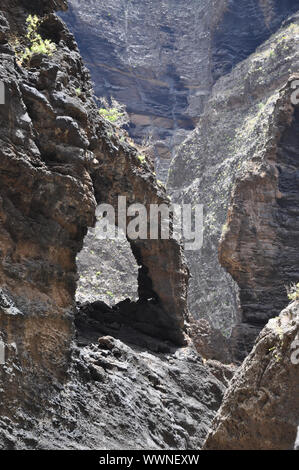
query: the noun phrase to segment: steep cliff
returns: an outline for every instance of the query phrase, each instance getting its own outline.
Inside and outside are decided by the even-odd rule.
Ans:
[[[150,0],[138,1],[110,0],[106,2],[96,2],[89,0],[83,3],[71,0],[69,10],[63,17],[75,35],[81,52],[90,70],[98,96],[113,96],[121,102],[126,104],[131,119],[130,132],[138,142],[151,133],[155,144],[158,178],[164,181],[167,176],[168,163],[174,148],[185,135],[187,131],[193,129],[211,84],[211,77],[209,65],[209,28],[212,18],[212,2],[206,0],[199,2],[195,0],[154,2]]]
[[[140,142],[145,135],[152,134],[155,145],[156,162],[158,178],[164,181],[167,177],[168,166],[177,146],[185,136],[196,124],[215,80],[232,69],[239,62],[247,57],[275,31],[286,17],[299,8],[298,0],[281,1],[277,0],[233,0],[166,0],[162,2],[149,0],[109,0],[104,2],[69,0],[70,9],[63,17],[75,35],[82,54],[91,72],[97,96],[113,96],[127,105],[131,120],[130,133]]]
[[[192,92],[177,84],[176,74],[160,54],[166,87],[157,84],[157,103],[165,96],[178,130],[178,119],[193,119],[191,102],[201,117],[198,126],[183,144],[172,165],[169,180],[173,200],[205,204],[205,243],[201,252],[188,257],[193,275],[190,299],[193,314],[202,320],[189,325],[187,293],[189,275],[181,245],[174,240],[128,240],[118,245],[97,240],[96,209],[101,202],[110,203],[117,211],[118,195],[127,196],[127,202],[170,204],[164,188],[158,183],[149,161],[139,159],[136,146],[99,115],[90,79],[72,34],[54,11],[67,8],[65,1],[3,1],[0,14],[0,79],[5,85],[5,103],[0,105],[0,338],[5,344],[5,364],[0,366],[0,448],[8,449],[199,449],[206,439],[205,448],[293,448],[299,423],[297,366],[291,359],[294,339],[298,333],[298,301],[269,322],[230,385],[217,415],[234,368],[200,356],[240,361],[249,352],[260,329],[288,303],[284,286],[298,281],[298,106],[291,98],[298,61],[299,20],[296,15],[276,31],[283,18],[297,8],[297,2],[207,2],[186,2],[179,22],[167,16],[179,3],[160,2],[165,14],[164,32],[170,35],[168,22],[181,25],[182,16],[187,25],[195,11],[198,15],[200,34],[211,31],[208,41],[202,43],[201,58],[209,51],[209,64],[198,68],[209,87],[218,79],[205,106],[207,88]],[[38,52],[23,64],[15,49],[26,45],[26,19],[30,13],[40,15],[39,34],[55,44],[53,56]],[[136,29],[144,20],[139,2],[121,3],[122,11],[135,15]],[[189,36],[175,34],[177,44],[186,49]],[[173,103],[180,96],[185,115],[177,114]],[[116,292],[110,292],[109,275],[115,275]],[[144,2],[144,9],[157,18],[151,2]],[[245,60],[240,62],[273,32],[277,32]],[[110,92],[112,75],[102,72]],[[108,48],[112,63],[118,44],[113,38],[115,49]],[[191,331],[196,337],[197,352],[188,335]],[[148,20],[148,36],[156,34]],[[130,91],[132,74],[113,72],[128,77]],[[120,4],[115,2],[105,21]],[[76,299],[90,301],[76,306]],[[79,285],[77,263],[81,274]]]
[[[277,315],[288,302],[285,286],[298,280],[298,228],[296,203],[298,196],[297,122],[297,112],[291,104],[291,81],[285,85],[289,78],[298,68],[298,18],[294,17],[245,61],[236,66],[232,72],[217,81],[197,128],[182,145],[170,168],[169,185],[173,192],[173,200],[204,204],[205,220],[204,245],[200,253],[192,253],[188,258],[192,276],[189,292],[189,307],[194,316],[205,316],[210,322],[228,335],[234,325],[238,325],[232,333],[232,354],[235,359],[243,359],[250,351],[255,337],[270,318]]]
[[[63,23],[52,11],[56,8],[65,8],[65,2],[16,1],[2,1],[0,21],[0,79],[5,85],[5,104],[0,104],[0,283],[0,335],[5,347],[5,364],[0,367],[0,440],[2,448],[107,448],[127,447],[180,448],[200,446],[208,430],[211,420],[220,404],[225,386],[201,360],[191,346],[185,332],[185,321],[188,316],[186,301],[188,273],[180,245],[175,240],[129,241],[138,265],[138,302],[127,300],[111,309],[98,299],[97,303],[76,312],[75,299],[77,277],[76,256],[81,249],[88,227],[94,225],[96,205],[103,202],[117,206],[118,195],[125,195],[129,203],[168,203],[164,190],[158,185],[149,164],[139,161],[136,148],[117,137],[113,127],[102,120],[95,105],[89,74],[83,64],[74,39]],[[41,16],[40,34],[55,44],[53,56],[36,52],[26,65],[15,53],[15,45],[26,44],[26,20],[29,13]]]

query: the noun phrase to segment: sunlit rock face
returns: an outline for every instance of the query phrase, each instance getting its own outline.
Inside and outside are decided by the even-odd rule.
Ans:
[[[116,227],[111,225],[104,237],[97,222],[94,228],[90,228],[84,240],[83,248],[77,256],[78,280],[76,295],[76,300],[81,303],[88,302],[93,302],[99,299],[111,306],[126,299],[138,300],[138,266],[129,243],[126,239],[117,239],[115,235],[116,233]]]
[[[227,333],[236,325],[233,330],[231,343],[234,358],[241,360],[248,354],[258,333],[271,317],[278,315],[288,302],[285,286],[297,281],[299,275],[297,242],[299,232],[297,219],[298,191],[298,109],[291,103],[292,83],[292,73],[298,71],[298,17],[295,15],[253,54],[235,67],[231,73],[217,80],[198,127],[182,145],[170,168],[169,185],[173,192],[173,200],[204,204],[205,227],[203,249],[199,252],[187,254],[192,275],[189,292],[189,304],[191,312],[199,317],[204,316],[215,326]]]

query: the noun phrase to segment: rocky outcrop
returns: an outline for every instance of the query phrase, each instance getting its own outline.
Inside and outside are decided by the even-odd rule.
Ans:
[[[39,414],[36,410],[37,402],[30,397],[31,405],[29,412],[18,406],[13,417],[0,413],[0,448],[5,449],[82,449],[122,450],[197,449],[201,447],[211,425],[211,421],[220,405],[227,384],[219,374],[219,370],[205,366],[193,347],[175,348],[170,343],[163,342],[136,331],[133,324],[126,325],[115,322],[117,311],[106,316],[104,304],[84,309],[76,315],[77,336],[69,366],[69,378],[64,384],[56,383],[52,393],[45,397],[45,393],[38,395]],[[9,360],[7,367],[14,365]]]
[[[168,168],[171,158],[175,155],[177,146],[198,121],[215,80],[227,73],[238,63],[247,57],[277,29],[285,18],[299,8],[299,0],[283,2],[276,0],[230,0],[167,0],[162,2],[111,0],[102,2],[70,0],[70,9],[63,17],[75,35],[82,54],[91,71],[97,96],[113,96],[121,102],[126,104],[131,118],[130,134],[139,142],[149,134],[153,134],[158,178],[164,181],[167,177]]]
[[[299,381],[298,369],[299,365],[298,355],[299,345],[298,337],[299,327],[299,304],[297,302],[292,304],[283,311],[279,317],[270,320],[265,329],[261,332],[253,349],[233,378],[224,398],[224,401],[213,424],[212,429],[204,445],[204,449],[239,450],[290,450],[294,448],[299,418],[299,405],[298,401]]]
[[[0,106],[0,336],[5,346],[5,364],[0,367],[0,447],[4,449],[196,449],[202,447],[236,366],[223,366],[218,360],[241,359],[250,348],[254,337],[262,326],[286,301],[282,293],[282,284],[297,280],[297,139],[298,115],[296,106],[291,103],[292,80],[287,80],[298,62],[296,35],[299,29],[298,20],[294,18],[252,56],[218,81],[197,129],[183,145],[170,178],[174,199],[204,203],[207,209],[206,239],[200,264],[193,253],[193,265],[204,280],[196,295],[206,294],[198,314],[213,320],[213,329],[205,320],[193,326],[203,338],[196,344],[203,357],[197,352],[187,335],[188,311],[186,301],[189,274],[180,245],[174,240],[128,240],[138,278],[138,298],[126,298],[115,305],[104,303],[106,296],[76,307],[75,296],[78,278],[76,258],[83,246],[88,229],[96,224],[96,206],[105,201],[118,210],[118,195],[126,196],[127,203],[170,204],[165,191],[156,179],[149,162],[140,160],[137,150],[124,135],[120,139],[114,127],[102,120],[95,103],[89,75],[82,61],[74,38],[53,11],[66,6],[64,1],[31,1],[2,2],[0,20],[0,79],[5,83],[5,104]],[[206,448],[293,448],[298,424],[296,363],[288,359],[298,328],[298,306],[296,302],[262,332],[254,349],[233,380],[206,443]],[[22,65],[14,50],[15,39],[25,43],[25,22],[29,12],[44,16],[39,33],[54,42],[56,49],[53,56],[35,54],[27,66]],[[236,322],[233,345],[219,335],[221,326],[226,334]],[[259,2],[269,23],[275,2]],[[214,19],[216,25],[231,12],[224,7]],[[87,251],[95,241],[90,230],[87,241]],[[230,274],[220,267],[216,254],[219,245],[219,260]],[[110,244],[96,252],[100,258]],[[81,267],[92,259],[83,255]],[[210,342],[217,329],[216,344]],[[182,192],[180,177],[185,181]]]
[[[297,150],[297,112],[291,103],[292,79],[288,79],[298,67],[298,47],[297,43],[298,19],[294,17],[252,55],[245,61],[236,66],[232,73],[220,79],[215,86],[198,127],[182,145],[170,169],[169,185],[173,190],[173,200],[204,204],[205,218],[204,244],[201,252],[188,255],[192,278],[189,291],[189,305],[193,315],[207,318],[216,327],[227,335],[236,323],[232,336],[233,358],[240,361],[248,354],[258,333],[271,317],[278,315],[287,302],[285,285],[296,282],[299,276],[297,251],[298,225],[296,220],[298,191],[296,180],[298,171]]]
[[[249,56],[278,29],[285,18],[299,8],[299,2],[253,1],[220,2],[191,0],[183,4],[169,0],[154,6],[152,2],[124,2],[120,0],[110,0],[105,5],[71,0],[69,10],[63,17],[74,32],[83,55],[90,68],[98,96],[113,96],[127,105],[132,121],[130,132],[140,142],[143,135],[153,132],[155,136],[158,177],[165,180],[171,155],[177,155],[171,167],[168,183],[174,202],[204,203],[207,216],[205,223],[205,244],[200,254],[187,254],[192,277],[189,292],[189,306],[194,317],[210,321],[216,329],[207,343],[202,336],[196,341],[202,350],[206,348],[221,360],[243,359],[250,349],[257,334],[271,315],[248,322],[243,315],[243,291],[240,305],[238,279],[233,275],[236,284],[220,265],[217,253],[220,236],[225,223],[232,187],[239,164],[239,156],[235,159],[236,165],[231,169],[232,154],[241,146],[246,147],[246,136],[235,135],[232,126],[241,127],[241,122],[263,109],[262,99],[268,97],[268,84],[272,80],[271,90],[283,85],[289,72],[296,69],[293,51],[290,55],[292,32],[272,51],[273,41],[264,53],[249,58],[243,66],[230,73],[233,68]],[[194,126],[205,109],[196,131],[178,148],[181,130],[185,128],[182,119],[190,119]],[[131,291],[134,266],[128,262],[128,284],[124,288]],[[107,285],[107,292],[116,293],[116,298],[121,299],[114,281]],[[207,102],[215,81],[229,73],[228,78],[216,83],[211,99]],[[226,92],[232,81],[235,85],[231,93]],[[233,337],[231,348],[227,339],[231,333]],[[276,313],[286,304],[279,302]],[[280,295],[286,299],[280,282]],[[93,297],[92,292],[86,292],[86,297]],[[223,100],[221,94],[226,94],[227,102]],[[224,165],[228,174],[223,175]],[[247,100],[251,94],[254,101]],[[215,172],[215,161],[219,163]],[[289,278],[295,281],[295,274]],[[223,138],[223,131],[228,134]]]
[[[292,84],[296,77],[292,77],[286,86],[278,92],[272,110],[271,125],[263,160],[259,160],[258,152],[256,152],[254,163],[249,166],[247,172],[237,176],[228,212],[227,230],[223,233],[219,250],[220,261],[227,269],[240,286],[240,298],[242,309],[242,325],[237,327],[237,336],[250,345],[256,334],[269,318],[276,316],[287,303],[286,287],[299,278],[298,263],[298,236],[299,232],[297,208],[299,199],[297,182],[299,169],[297,155],[299,144],[297,137],[298,131],[298,108],[291,105]],[[242,351],[242,345],[237,344],[237,349]],[[245,348],[245,353],[249,350]]]

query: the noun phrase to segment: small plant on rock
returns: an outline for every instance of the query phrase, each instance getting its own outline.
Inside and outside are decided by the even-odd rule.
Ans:
[[[299,300],[299,283],[295,284],[293,284],[289,287],[287,289],[288,299],[292,301],[294,301]]]
[[[44,40],[38,32],[38,28],[41,22],[37,15],[29,15],[26,20],[27,24],[27,31],[26,38],[29,44],[30,45],[24,49],[26,50],[20,49],[19,43],[15,50],[17,55],[21,63],[29,62],[31,58],[34,54],[44,54],[50,56],[57,50],[56,45],[51,40],[47,39]]]
[[[140,155],[139,153],[138,158],[141,163],[144,163],[145,161],[145,156],[141,154]]]
[[[107,120],[111,123],[120,128],[126,126],[129,122],[129,117],[126,111],[126,107],[118,102],[113,98],[111,98],[111,106],[105,98],[101,98],[101,108],[99,109],[99,113],[103,118]]]

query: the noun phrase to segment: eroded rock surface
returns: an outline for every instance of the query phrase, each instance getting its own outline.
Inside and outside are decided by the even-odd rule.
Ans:
[[[103,304],[83,309],[76,317],[78,335],[73,349],[69,372],[69,379],[63,385],[57,384],[50,395],[40,394],[38,402],[39,409],[34,408],[32,402],[30,411],[19,408],[10,419],[2,413],[0,420],[0,447],[7,449],[101,449],[105,450],[164,449],[196,449],[200,448],[211,425],[211,421],[220,405],[227,385],[215,370],[204,364],[196,351],[190,346],[177,349],[169,342],[160,341],[136,331],[133,324],[129,325],[122,324],[122,311],[119,317]],[[10,368],[14,364],[9,361],[6,367]]]
[[[242,0],[168,0],[161,2],[148,0],[138,1],[110,0],[103,2],[69,0],[70,9],[63,17],[75,35],[82,54],[91,71],[97,96],[113,96],[128,107],[132,122],[130,129],[132,136],[140,142],[144,135],[152,134],[155,144],[156,162],[158,178],[164,181],[167,177],[167,172],[170,160],[175,155],[177,146],[198,121],[215,80],[227,73],[238,63],[247,57],[277,29],[285,18],[299,8],[299,0],[256,0],[252,1]]]
[[[241,303],[239,298],[238,277],[232,277],[220,266],[228,267],[221,254],[221,266],[217,252],[222,229],[226,227],[226,216],[235,178],[247,156],[237,149],[249,147],[251,153],[255,151],[247,132],[255,119],[263,119],[264,104],[272,92],[284,84],[289,74],[297,69],[296,45],[293,36],[297,33],[286,28],[286,33],[272,40],[257,54],[250,55],[274,33],[285,19],[299,8],[299,1],[281,2],[277,0],[231,1],[189,0],[185,2],[169,0],[158,5],[148,0],[127,2],[110,0],[103,5],[89,1],[83,3],[71,0],[69,10],[63,17],[74,32],[83,55],[90,68],[98,96],[113,96],[127,105],[132,119],[131,134],[140,141],[143,135],[153,131],[156,150],[158,178],[165,180],[170,159],[175,156],[170,172],[168,183],[174,202],[203,203],[205,207],[205,242],[201,253],[187,253],[192,277],[189,292],[189,304],[193,317],[209,321],[217,331],[205,344],[207,348],[223,360],[243,359],[250,350],[256,336],[273,313],[263,313],[248,320],[247,310],[243,316],[245,292],[241,289]],[[187,118],[195,126],[204,111],[197,128],[178,148]],[[233,335],[230,359],[227,354],[215,353],[221,343],[226,350],[227,338]],[[286,301],[285,290],[279,280],[280,298],[275,312],[280,312]],[[286,282],[295,281],[296,273],[291,274],[287,266]],[[239,198],[249,198],[245,188]],[[259,252],[261,263],[269,264]],[[243,66],[235,67],[246,58]],[[251,253],[254,264],[255,253]],[[129,280],[133,270],[129,269]],[[261,289],[261,297],[266,293]]]
[[[214,88],[198,127],[182,145],[170,169],[169,186],[173,191],[173,200],[204,204],[205,219],[204,226],[204,244],[201,252],[187,254],[192,276],[189,292],[189,306],[193,315],[207,318],[213,326],[227,334],[237,324],[232,334],[233,357],[241,361],[250,351],[257,334],[270,318],[278,314],[288,303],[285,286],[298,280],[298,225],[297,221],[298,173],[297,112],[291,103],[292,81],[290,77],[298,68],[298,18],[295,16],[252,55],[248,59],[236,66],[232,73],[218,80]]]
[[[6,364],[0,370],[1,392],[1,436],[3,448],[18,447],[58,447],[59,440],[70,448],[81,446],[69,433],[76,430],[76,420],[70,416],[72,412],[84,415],[83,399],[88,402],[89,382],[81,382],[82,390],[73,401],[67,388],[79,373],[74,356],[74,336],[75,294],[77,278],[76,255],[81,250],[88,227],[95,223],[95,211],[98,203],[105,202],[117,207],[118,195],[126,196],[128,203],[139,202],[146,204],[168,202],[164,189],[158,184],[150,166],[137,158],[137,150],[125,141],[121,142],[115,133],[114,128],[103,121],[93,100],[93,92],[88,72],[83,64],[74,39],[60,19],[52,12],[53,8],[65,6],[65,2],[26,2],[2,2],[0,45],[0,79],[5,83],[5,104],[0,106],[0,288],[0,333],[5,344]],[[139,325],[144,334],[156,336],[177,346],[186,345],[185,322],[188,316],[186,301],[188,274],[181,247],[175,240],[129,241],[139,269],[138,276],[139,315],[135,327],[136,337]],[[21,66],[12,46],[14,37],[24,40],[26,20],[29,13],[46,14],[40,28],[41,35],[54,41],[57,49],[52,56],[34,55],[27,67]],[[101,433],[97,434],[99,421],[95,420],[94,436],[81,445],[101,447]],[[42,441],[39,432],[32,431],[32,426],[41,430],[44,425],[57,439]],[[207,405],[207,422],[211,419],[221,399],[211,398],[211,414]],[[211,393],[219,398],[223,387],[219,381]],[[102,389],[109,404],[109,391],[115,378],[113,373],[109,386]],[[91,406],[101,412],[101,392]],[[204,370],[198,357],[194,364],[199,364],[201,372],[214,380],[212,374]],[[174,446],[178,441],[165,437],[166,446]],[[83,426],[85,433],[92,420],[90,415]],[[120,384],[114,391],[116,396],[122,393]],[[188,445],[183,437],[180,446]],[[76,91],[79,87],[82,91],[79,97]]]
[[[270,320],[259,336],[253,349],[233,378],[224,398],[224,401],[213,424],[212,430],[209,435],[204,446],[205,449],[264,450],[290,450],[294,448],[299,420],[299,403],[298,399],[299,387],[299,376],[298,372],[299,364],[299,343],[298,339],[299,325],[299,303],[295,302],[285,309],[280,316]]]

